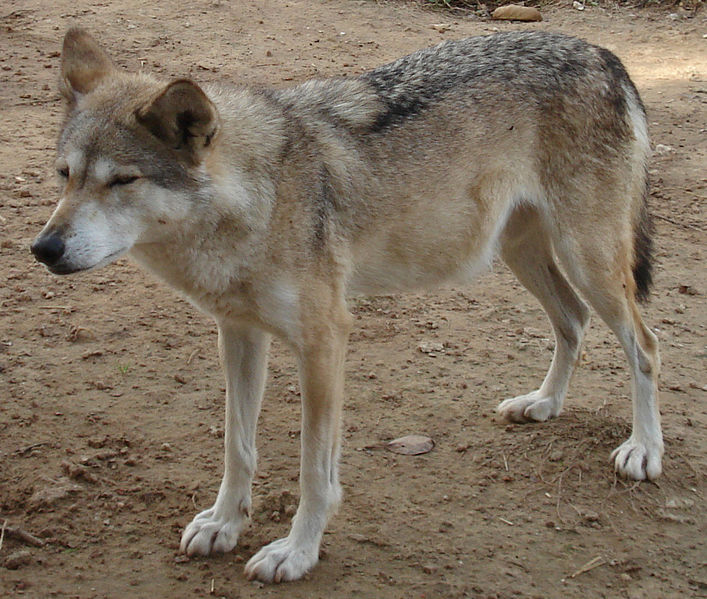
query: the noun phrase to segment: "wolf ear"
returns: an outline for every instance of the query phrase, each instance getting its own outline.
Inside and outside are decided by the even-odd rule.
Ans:
[[[191,162],[198,163],[204,151],[210,144],[218,129],[218,112],[212,102],[197,84],[189,80],[176,80],[161,91],[145,106],[137,111],[136,116],[139,122],[155,136],[174,149],[180,151]]]
[[[102,50],[94,39],[86,32],[79,28],[71,28],[66,33],[63,44],[61,63],[61,92],[72,105],[76,100],[77,96],[89,93],[99,84],[101,80],[112,73],[116,68],[109,56]]]

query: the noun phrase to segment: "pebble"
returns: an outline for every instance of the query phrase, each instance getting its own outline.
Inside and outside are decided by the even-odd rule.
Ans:
[[[557,462],[562,460],[564,456],[564,454],[562,450],[556,450],[552,452],[551,452],[548,458],[550,462]]]
[[[599,519],[599,513],[589,509],[585,509],[581,511],[582,518],[586,522],[597,522]]]
[[[64,477],[60,477],[53,486],[49,486],[36,490],[28,501],[30,507],[35,508],[52,506],[72,494],[79,492],[82,488],[70,482],[68,478]]]
[[[423,353],[434,355],[437,352],[444,352],[444,346],[442,343],[429,341],[422,341],[418,346],[418,350]]]
[[[494,10],[492,14],[492,19],[503,20],[532,21],[542,21],[541,13],[535,8],[510,4],[505,6],[500,7]]]

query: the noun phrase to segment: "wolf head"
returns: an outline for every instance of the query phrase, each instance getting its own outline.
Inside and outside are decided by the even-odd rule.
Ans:
[[[61,63],[61,90],[67,104],[67,115],[59,138],[56,168],[62,187],[62,196],[52,216],[30,247],[34,256],[55,274],[68,274],[102,266],[116,259],[138,244],[156,243],[175,234],[175,229],[195,209],[204,177],[203,165],[219,132],[219,119],[216,108],[199,86],[188,80],[178,80],[165,85],[143,74],[130,74],[118,69],[109,57],[86,32],[76,28],[68,30],[64,40]]]

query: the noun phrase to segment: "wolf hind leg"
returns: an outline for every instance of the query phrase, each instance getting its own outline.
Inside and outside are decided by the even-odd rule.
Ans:
[[[641,290],[632,264],[634,260],[629,234],[620,235],[620,231],[610,231],[611,235],[602,235],[595,231],[588,232],[576,237],[581,251],[565,266],[568,274],[579,290],[617,337],[626,355],[632,378],[632,396],[633,425],[630,438],[613,452],[610,459],[614,462],[616,472],[622,476],[636,480],[655,479],[662,473],[663,442],[658,404],[658,379],[660,364],[657,336],[644,324],[638,308],[637,295],[645,295],[647,290]]]
[[[519,280],[541,303],[551,323],[555,338],[555,348],[550,367],[540,388],[527,394],[507,399],[499,404],[497,410],[505,419],[514,422],[545,421],[558,415],[561,411],[571,377],[578,359],[585,331],[589,321],[589,312],[585,303],[578,297],[557,265],[548,235],[535,208],[528,206],[520,206],[512,213],[501,238],[501,256]]]

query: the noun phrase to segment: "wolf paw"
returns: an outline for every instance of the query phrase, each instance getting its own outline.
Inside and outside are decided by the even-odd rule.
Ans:
[[[257,579],[263,582],[274,583],[298,580],[318,562],[318,547],[305,547],[299,546],[288,537],[276,541],[264,547],[254,556],[250,559],[245,568],[246,577],[250,580]]]
[[[215,508],[211,508],[198,514],[183,532],[180,545],[180,551],[190,556],[198,555],[203,556],[218,552],[225,553],[230,551],[236,546],[239,535],[246,520],[242,516],[228,517]]]
[[[628,440],[612,452],[610,459],[614,461],[615,471],[620,475],[627,478],[637,480],[654,480],[662,473],[661,461],[663,453],[663,446],[662,441],[647,443],[642,442],[631,436]]]
[[[498,413],[505,419],[512,422],[522,423],[533,421],[542,422],[559,415],[563,403],[553,396],[541,395],[539,391],[534,391],[528,394],[504,400],[497,408]]]

